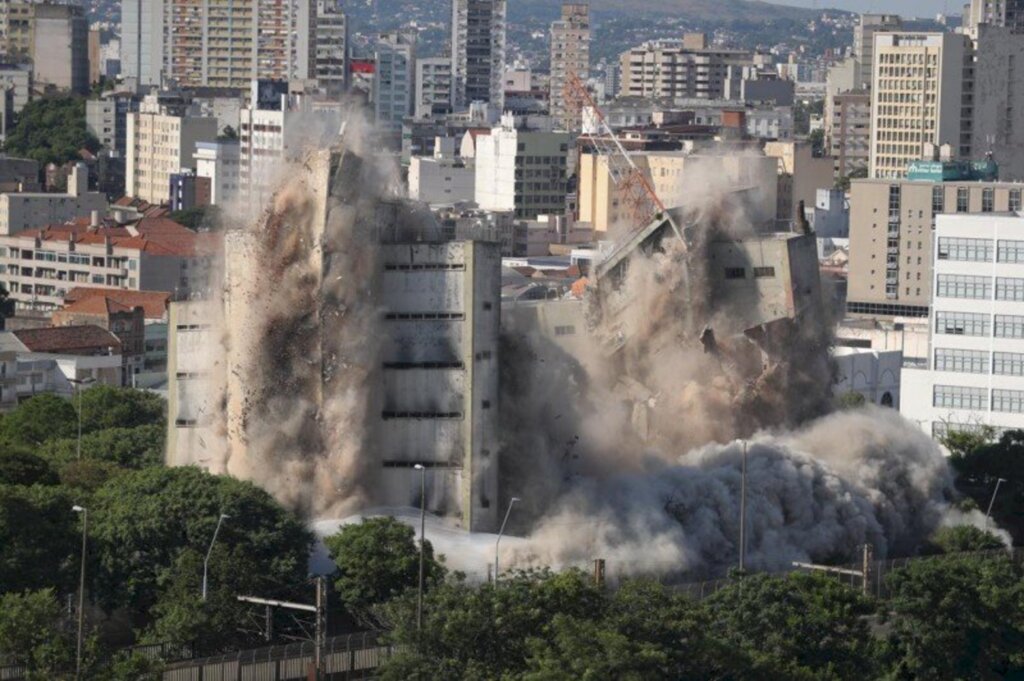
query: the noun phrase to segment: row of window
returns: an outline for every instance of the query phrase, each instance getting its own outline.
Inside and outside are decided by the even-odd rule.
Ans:
[[[985,374],[990,372],[995,375],[1014,376],[1024,376],[1024,353],[994,352],[990,355],[988,351],[959,349],[936,348],[934,358],[934,370],[939,371]]]
[[[942,408],[981,411],[991,408],[991,411],[1009,413],[1024,413],[1024,391],[1017,390],[993,389],[990,396],[988,389],[976,387],[935,385],[933,393],[933,407]]]
[[[940,274],[937,278],[936,296],[940,297],[982,300],[992,300],[993,286],[993,278],[987,276]],[[1002,301],[1024,301],[1024,278],[995,277],[995,299]]]
[[[993,325],[993,317],[984,313],[937,311],[935,317],[935,330],[936,334],[986,337],[992,335]],[[1024,316],[995,314],[994,319],[994,337],[1003,338],[1024,339]]]
[[[941,260],[972,262],[992,262],[994,254],[998,263],[1024,263],[1024,241],[1014,240],[999,240],[993,249],[993,241],[989,239],[950,237],[939,237],[937,257]]]

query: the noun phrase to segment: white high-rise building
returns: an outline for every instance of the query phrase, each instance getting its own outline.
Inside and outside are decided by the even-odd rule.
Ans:
[[[374,50],[376,64],[373,92],[377,124],[394,129],[400,127],[403,119],[413,113],[413,97],[415,85],[415,57],[416,41],[415,34],[400,32],[390,32],[381,34],[375,43]]]
[[[982,24],[973,40],[967,35],[947,33],[876,33],[875,39],[874,69],[871,106],[872,114],[870,178],[899,178],[904,176],[910,164],[923,158],[926,144],[950,145],[959,158],[976,159],[991,151],[1000,167],[1000,179],[1024,179],[1024,88],[1020,88],[1017,64],[1024,64],[1024,41],[1005,28]]]
[[[545,132],[517,129],[515,117],[507,113],[502,118],[500,125],[492,129],[490,134],[477,136],[475,189],[476,201],[481,209],[496,211],[514,211],[517,218],[533,219],[541,215],[562,214],[565,210],[568,152],[570,134],[566,132]]]
[[[579,130],[581,123],[579,112],[575,112],[570,120],[564,94],[567,75],[574,74],[585,82],[589,74],[590,39],[589,4],[565,3],[562,7],[561,20],[553,22],[551,29],[549,97],[550,114],[557,123],[573,131]]]
[[[346,15],[341,8],[339,0],[317,0],[316,20],[314,30],[315,39],[314,74],[318,86],[330,94],[336,94],[346,91],[348,83],[348,62],[349,26]]]
[[[503,75],[505,66],[507,0],[452,0],[451,57],[453,74],[452,105],[454,110],[465,110],[474,100],[487,102],[495,109],[502,110],[504,105]]]
[[[927,368],[903,369],[901,413],[937,437],[951,430],[974,430],[982,426],[994,426],[997,430],[1024,428],[1024,216],[1019,213],[998,215],[941,215],[937,220],[933,258],[934,282],[930,321],[930,349]]]

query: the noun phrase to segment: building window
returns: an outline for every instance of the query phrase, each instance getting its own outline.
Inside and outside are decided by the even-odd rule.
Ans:
[[[995,320],[994,324],[995,330],[995,337],[1000,338],[1012,338],[1019,339],[1024,338],[1024,316],[1002,315],[995,315]]]
[[[1024,376],[1024,354],[1017,353],[997,352],[993,352],[993,374],[999,375],[1016,376]]]
[[[891,218],[898,218],[899,216],[901,201],[900,189],[899,185],[891,185],[889,189],[889,214]]]
[[[987,239],[944,237],[939,238],[937,257],[941,260],[976,262],[991,262],[993,253],[993,245],[991,240]]]
[[[933,215],[943,213],[945,210],[945,201],[944,188],[941,184],[933,187],[932,192],[932,211]]]
[[[560,336],[575,335],[575,327],[571,325],[565,326],[555,326],[554,331],[556,336]]]
[[[1024,301],[1024,279],[1020,278],[1008,278],[998,277],[996,280],[996,299],[1007,301]]]
[[[775,268],[771,266],[766,266],[764,267],[753,267],[754,278],[775,278]]]
[[[992,390],[992,411],[1012,413],[1024,413],[1024,391],[997,389]]]
[[[741,279],[745,279],[745,268],[725,268],[725,278],[732,280]]]
[[[1024,263],[1024,241],[1008,240],[998,240],[997,254],[998,262],[1005,263]]]
[[[974,299],[990,299],[992,292],[991,278],[981,276],[940,274],[937,278],[937,290],[936,295],[940,297]]]
[[[935,352],[934,363],[934,371],[940,371],[970,373],[988,373],[988,353],[983,351],[937,348]]]
[[[986,409],[987,390],[983,388],[935,385],[933,396],[933,406],[941,408],[978,410]]]
[[[1022,207],[1021,200],[1021,189],[1011,189],[1009,192],[1009,210],[1015,212],[1020,211]]]
[[[956,209],[958,213],[964,213],[968,212],[969,204],[969,190],[965,187],[959,187],[957,190]]]
[[[984,188],[982,192],[982,213],[989,213],[994,211],[994,188]]]
[[[935,332],[939,334],[987,337],[991,331],[990,316],[985,314],[941,311],[936,311],[936,319]]]

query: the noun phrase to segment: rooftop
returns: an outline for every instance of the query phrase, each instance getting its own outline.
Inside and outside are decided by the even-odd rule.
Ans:
[[[137,291],[118,289],[110,289],[87,287],[77,287],[70,290],[65,296],[65,310],[88,312],[90,308],[73,306],[96,300],[101,301],[108,300],[127,309],[142,306],[145,318],[151,320],[162,320],[166,317],[166,313],[171,297],[171,293],[159,291]]]
[[[110,332],[96,325],[81,325],[76,326],[52,327],[18,330],[12,332],[19,341],[27,347],[29,351],[39,353],[59,353],[76,350],[106,348],[121,348],[121,341]]]
[[[90,225],[90,218],[81,218],[65,223],[50,225],[42,229],[25,231],[16,235],[18,239],[71,242],[83,245],[102,245],[109,239],[113,247],[134,250],[157,256],[195,257],[213,252],[219,247],[220,235],[208,233],[197,233],[178,223],[165,217],[146,217],[131,225],[112,225],[105,223],[99,226]]]

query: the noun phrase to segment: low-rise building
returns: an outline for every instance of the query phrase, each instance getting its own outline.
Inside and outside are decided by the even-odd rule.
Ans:
[[[122,384],[131,385],[131,376],[141,372],[144,364],[144,349],[145,327],[144,312],[142,307],[129,307],[110,298],[97,296],[84,298],[68,304],[53,313],[52,322],[54,327],[96,326],[109,331],[121,341],[121,353],[124,363]]]
[[[84,217],[90,217],[95,212],[105,212],[108,206],[107,197],[102,193],[88,191],[89,170],[84,163],[79,163],[74,166],[68,179],[68,193],[18,192],[11,192],[0,194],[0,235],[13,235],[25,230]]]
[[[201,142],[196,145],[195,159],[197,177],[209,179],[210,191],[210,205],[225,206],[238,197],[240,187],[239,183],[240,147],[237,140],[224,140],[215,142]]]

